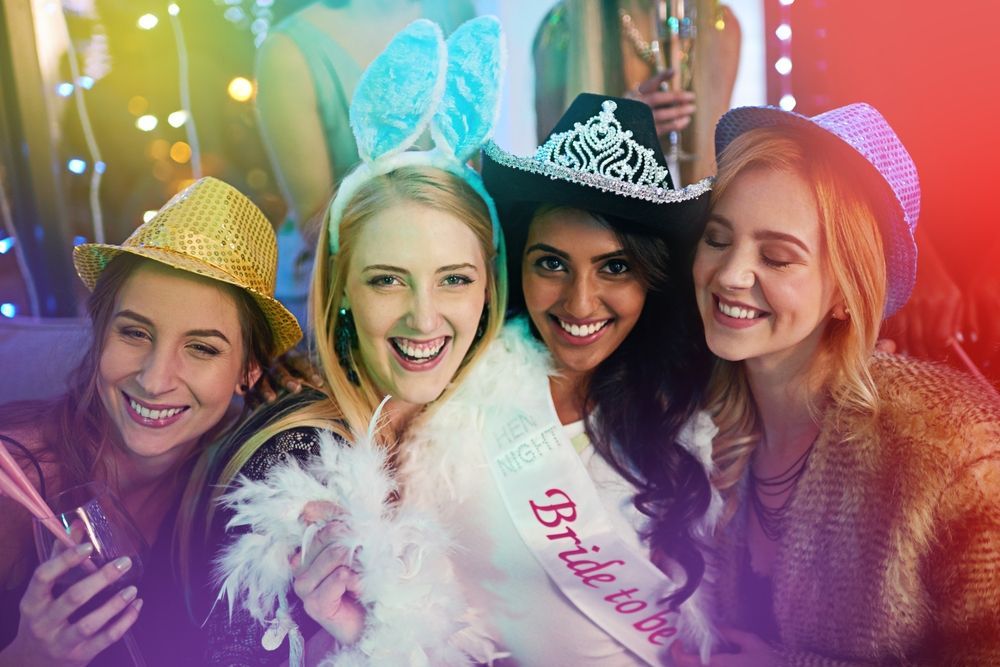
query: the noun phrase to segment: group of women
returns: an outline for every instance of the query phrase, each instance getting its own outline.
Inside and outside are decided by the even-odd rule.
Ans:
[[[772,108],[733,109],[718,125],[718,177],[673,189],[649,107],[635,100],[579,95],[533,157],[517,157],[488,141],[499,93],[502,47],[498,24],[482,17],[466,24],[445,42],[435,24],[419,20],[404,30],[360,78],[350,113],[362,163],[341,183],[320,230],[309,298],[311,337],[325,390],[289,396],[248,416],[229,407],[300,334],[294,319],[274,298],[275,239],[266,220],[248,200],[227,185],[205,178],[177,196],[121,246],[80,246],[73,260],[92,293],[93,344],[63,398],[3,408],[3,439],[47,498],[84,481],[102,481],[118,495],[152,545],[144,579],[83,614],[76,611],[132,565],[115,560],[56,595],[55,582],[90,556],[85,548],[35,556],[29,520],[3,524],[4,632],[0,665],[114,663],[115,642],[132,627],[150,662],[178,663],[185,644],[205,649],[206,665],[307,664],[699,665],[986,665],[1000,662],[1000,401],[950,369],[873,352],[880,321],[905,303],[915,276],[919,187],[913,162],[885,120],[871,106],[851,105],[811,118]],[[209,621],[197,640],[177,641],[190,610]],[[438,145],[431,151],[407,150],[427,129]],[[218,586],[200,581],[219,548]],[[483,146],[483,180],[465,163]],[[213,606],[200,598],[220,585],[226,598]]]

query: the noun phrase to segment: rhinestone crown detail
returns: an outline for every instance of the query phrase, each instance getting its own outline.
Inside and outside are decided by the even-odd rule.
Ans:
[[[601,111],[584,123],[575,123],[573,129],[552,135],[530,158],[513,156],[501,150],[495,143],[491,142],[485,148],[487,155],[500,164],[556,179],[565,180],[626,196],[659,203],[683,201],[699,197],[711,188],[711,179],[705,179],[679,190],[668,187],[669,170],[657,162],[653,150],[634,141],[632,130],[625,130],[614,114],[618,103],[606,99],[601,106]]]

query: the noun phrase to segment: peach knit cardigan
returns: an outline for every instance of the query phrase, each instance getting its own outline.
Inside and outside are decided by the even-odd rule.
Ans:
[[[818,440],[792,498],[784,536],[780,541],[773,579],[774,608],[784,665],[824,667],[866,665],[1000,666],[1000,399],[964,375],[944,367],[895,356],[876,355],[872,369],[883,407],[873,437],[846,442],[842,434],[851,432],[850,419],[837,426],[827,414]],[[716,598],[721,621],[736,628],[744,623],[738,616],[736,577],[743,552],[747,505],[743,505],[719,538],[720,572]]]

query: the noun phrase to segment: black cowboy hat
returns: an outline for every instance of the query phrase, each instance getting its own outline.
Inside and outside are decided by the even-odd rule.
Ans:
[[[533,156],[521,157],[508,154],[491,141],[484,148],[482,175],[486,188],[496,202],[502,225],[510,236],[522,237],[534,210],[541,204],[565,205],[606,216],[614,226],[657,235],[689,232],[702,220],[707,208],[712,179],[707,178],[679,190],[675,189],[656,133],[651,107],[638,101],[586,93],[577,97]]]

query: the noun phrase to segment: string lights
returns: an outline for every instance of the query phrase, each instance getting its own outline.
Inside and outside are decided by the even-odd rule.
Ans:
[[[797,101],[792,92],[792,83],[791,76],[793,69],[791,42],[792,44],[791,7],[796,0],[778,0],[778,20],[779,24],[775,30],[775,36],[777,40],[777,50],[778,56],[773,65],[778,74],[779,106],[786,111],[792,111],[797,106]]]
[[[259,47],[266,38],[273,19],[273,10],[274,0],[214,0],[217,4],[225,7],[224,16],[227,20],[241,27],[248,27],[254,39],[255,46]]]

